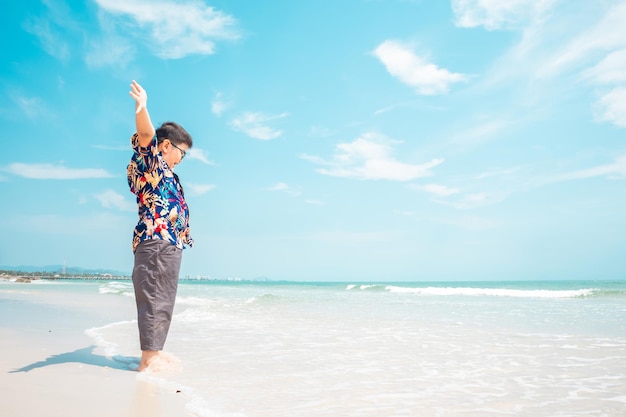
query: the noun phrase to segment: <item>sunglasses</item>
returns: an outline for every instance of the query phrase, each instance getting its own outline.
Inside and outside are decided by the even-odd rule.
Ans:
[[[185,151],[175,144],[170,140],[170,144],[174,147],[180,151],[181,155],[181,160],[184,159],[185,155],[186,155],[186,151]]]

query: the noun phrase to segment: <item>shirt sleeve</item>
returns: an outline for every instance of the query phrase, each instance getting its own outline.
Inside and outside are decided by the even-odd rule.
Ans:
[[[136,165],[137,172],[149,172],[155,169],[158,163],[157,154],[158,156],[157,138],[156,133],[149,145],[145,147],[140,146],[139,141],[139,137],[136,132],[131,138],[131,143],[134,154],[133,159]]]

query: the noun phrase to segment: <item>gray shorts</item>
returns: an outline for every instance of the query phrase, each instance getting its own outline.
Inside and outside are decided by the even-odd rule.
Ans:
[[[148,350],[159,351],[163,349],[170,325],[176,297],[180,267],[182,258],[182,250],[166,241],[158,239],[152,239],[141,242],[135,252],[135,262],[132,277],[137,308],[141,350]]]

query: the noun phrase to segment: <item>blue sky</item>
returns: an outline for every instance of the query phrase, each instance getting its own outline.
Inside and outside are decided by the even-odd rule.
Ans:
[[[0,250],[0,265],[67,265],[128,271],[132,269],[131,234],[136,220],[136,206],[125,177],[134,125],[134,103],[128,94],[130,81],[136,78],[148,92],[148,105],[154,124],[172,120],[184,125],[194,138],[194,150],[176,169],[185,187],[190,208],[194,248],[185,251],[181,274],[218,278],[371,281],[399,280],[626,279],[626,5],[625,1],[491,0],[362,0],[270,1],[27,0],[2,4],[1,121],[4,133],[0,155],[0,225],[5,235]]]

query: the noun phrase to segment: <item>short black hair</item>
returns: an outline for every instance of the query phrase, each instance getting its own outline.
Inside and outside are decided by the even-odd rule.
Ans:
[[[190,134],[180,125],[174,122],[169,121],[163,123],[160,127],[156,129],[157,142],[160,143],[164,140],[168,139],[176,145],[185,144],[188,148],[192,148],[193,144],[192,138]]]

